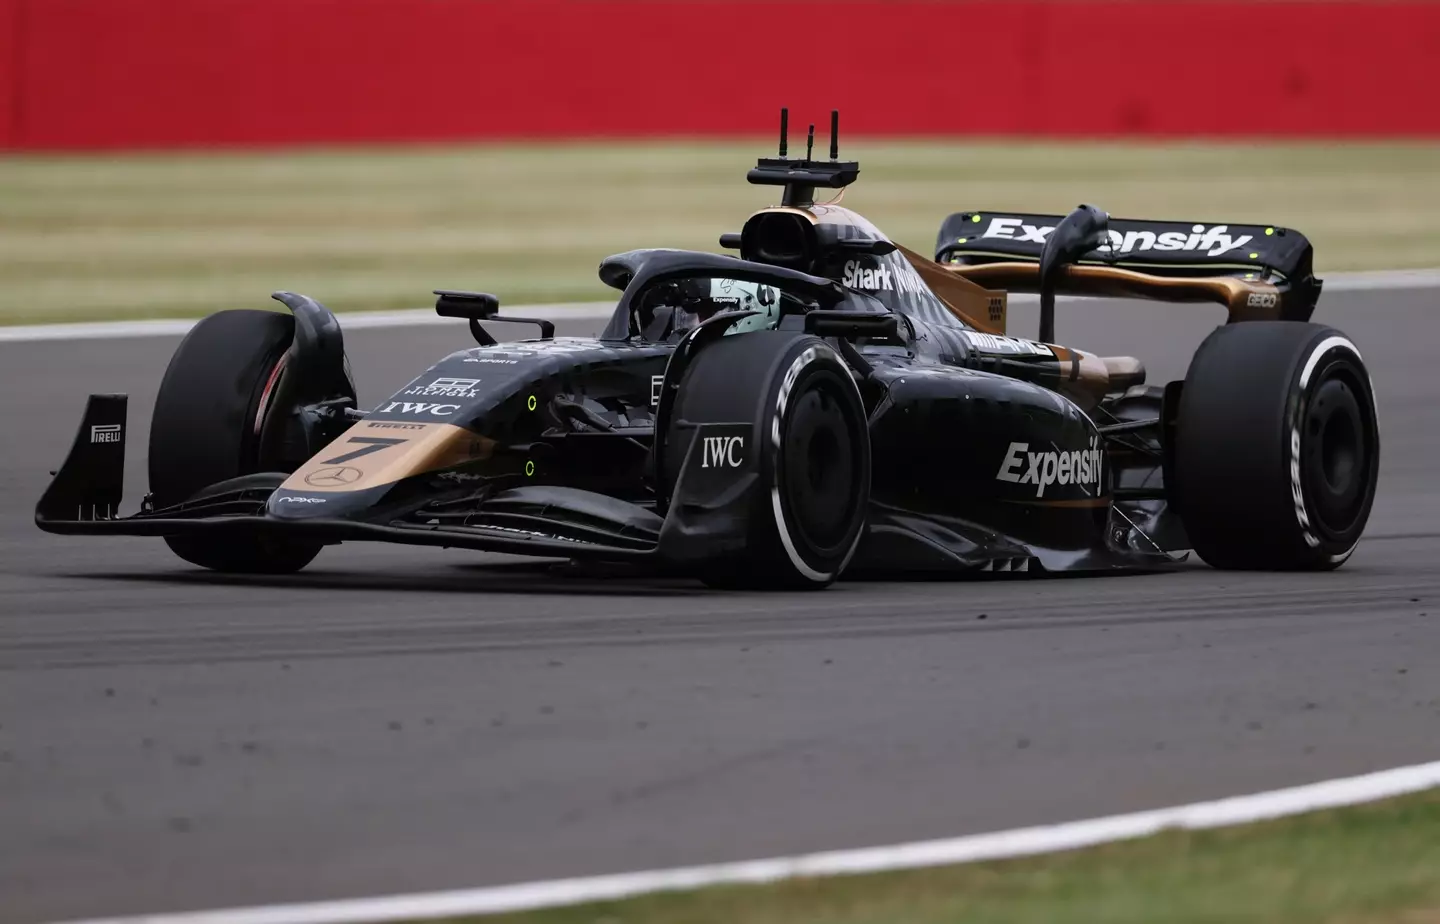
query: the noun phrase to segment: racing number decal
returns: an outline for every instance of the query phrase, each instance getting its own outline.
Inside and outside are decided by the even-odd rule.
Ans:
[[[401,444],[408,440],[401,438],[388,438],[355,436],[348,439],[347,444],[361,444],[360,448],[329,459],[322,460],[322,464],[341,464],[381,450],[385,448]]]

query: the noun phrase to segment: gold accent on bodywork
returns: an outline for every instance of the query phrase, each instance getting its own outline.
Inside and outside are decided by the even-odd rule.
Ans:
[[[1167,277],[1116,267],[1079,264],[1063,267],[1058,274],[1056,292],[1060,294],[1141,298],[1178,302],[1207,302],[1225,305],[1233,321],[1280,319],[1280,292],[1274,285],[1225,276],[1205,277]],[[1040,282],[1039,263],[1017,261],[969,265],[946,264],[942,267],[948,272],[974,282],[1015,291],[1038,292]],[[1259,302],[1268,304],[1251,305],[1251,296],[1260,296]]]
[[[1068,397],[1088,413],[1104,396],[1117,388],[1117,384],[1112,378],[1112,361],[1129,358],[1107,358],[1086,351],[1049,344],[1060,363],[1062,374],[1060,381],[1045,384]],[[1124,370],[1132,375],[1131,370]]]
[[[991,325],[997,327],[999,332],[1003,334],[1007,329],[1008,297],[1003,293],[990,296],[987,308],[987,319]]]
[[[897,244],[898,249],[929,287],[931,291],[959,320],[981,332],[1005,335],[1008,298],[1005,292],[989,289],[971,280],[950,271],[947,267],[901,245]]]
[[[360,491],[396,482],[415,475],[490,458],[496,445],[494,441],[455,425],[379,420],[365,420],[357,423],[296,470],[282,485],[281,489],[309,493],[340,493]],[[339,468],[348,469],[342,474],[336,474]]]

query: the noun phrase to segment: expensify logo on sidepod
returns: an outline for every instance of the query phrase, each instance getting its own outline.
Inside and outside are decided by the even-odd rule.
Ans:
[[[1098,494],[1102,477],[1103,451],[1097,447],[1097,439],[1092,434],[1088,448],[1084,450],[1028,452],[1028,443],[1012,442],[996,476],[997,480],[1013,483],[1036,485],[1035,497],[1043,497],[1047,487],[1053,484],[1078,486],[1090,493],[1092,487]]]

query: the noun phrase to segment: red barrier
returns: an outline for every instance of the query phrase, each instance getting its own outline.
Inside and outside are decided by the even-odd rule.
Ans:
[[[1440,4],[1425,2],[1226,2],[1183,0],[1161,2],[857,0],[746,2],[614,0],[0,0],[0,89],[0,147],[47,149],[503,138],[769,133],[782,103],[800,118],[822,120],[834,105],[845,111],[844,130],[866,135],[1440,135]]]
[[[21,11],[20,0],[0,0],[0,151],[17,145],[16,134],[18,116],[16,105],[20,93],[18,57],[19,51],[18,27]]]

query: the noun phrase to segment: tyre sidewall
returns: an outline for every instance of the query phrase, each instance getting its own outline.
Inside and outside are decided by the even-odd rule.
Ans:
[[[863,537],[870,490],[870,446],[864,406],[852,373],[834,348],[820,338],[794,331],[761,331],[728,336],[705,348],[684,375],[673,418],[695,424],[751,421],[750,446],[760,447],[754,469],[761,477],[749,502],[745,552],[706,565],[707,581],[727,586],[823,587],[842,573]],[[816,413],[810,396],[822,392],[841,413],[848,440],[838,441],[847,448],[851,491],[845,493],[846,510],[836,518],[845,526],[818,540],[805,526],[801,500],[792,495],[786,472],[794,448],[787,445],[798,417]],[[667,481],[672,490],[698,431],[672,427],[666,446]]]
[[[1219,328],[1198,349],[1186,378],[1178,415],[1176,459],[1178,505],[1197,554],[1217,568],[1305,570],[1334,568],[1351,556],[1365,526],[1374,497],[1379,461],[1378,421],[1372,384],[1358,349],[1348,337],[1329,327],[1300,322],[1244,322]],[[1364,449],[1358,495],[1340,527],[1323,516],[1314,460],[1317,439],[1306,430],[1321,391],[1336,380],[1346,382],[1361,416]]]
[[[825,342],[816,338],[792,348],[770,394],[759,437],[764,450],[762,462],[766,495],[761,504],[769,507],[756,521],[772,531],[797,576],[821,585],[835,580],[849,563],[864,532],[870,485],[870,453],[867,424],[861,396],[843,359]],[[845,417],[850,441],[842,449],[851,479],[859,483],[860,490],[845,499],[847,509],[836,518],[847,524],[843,529],[822,537],[808,527],[797,508],[802,502],[797,493],[795,462],[786,455],[799,449],[787,437],[793,437],[796,411],[812,392],[824,390]]]
[[[278,312],[251,310],[220,311],[201,320],[178,345],[160,385],[151,422],[148,467],[153,503],[160,508],[204,495],[211,486],[254,473],[278,469],[276,460],[261,458],[259,435],[294,335],[294,317]],[[321,543],[262,536],[218,536],[194,534],[165,537],[165,542],[178,557],[194,565],[223,572],[277,574],[296,572],[313,560],[322,548]]]
[[[1284,446],[1291,509],[1300,538],[1294,549],[1297,557],[1323,557],[1325,565],[1338,566],[1350,557],[1359,542],[1373,504],[1379,464],[1378,415],[1370,378],[1357,348],[1347,337],[1331,329],[1318,332],[1302,355],[1292,378],[1291,396],[1287,404]],[[1322,388],[1339,377],[1353,390],[1361,411],[1371,424],[1358,435],[1364,442],[1363,469],[1352,476],[1361,481],[1360,496],[1343,523],[1328,523],[1318,496],[1321,487],[1316,483],[1315,458],[1320,449],[1316,435],[1308,431],[1312,409]]]
[[[185,501],[209,485],[261,470],[258,448],[260,404],[277,377],[280,366],[293,339],[294,319],[285,313],[253,310],[237,310],[215,313],[201,320],[179,344],[161,381],[152,417],[148,460],[150,488],[158,507]]]

